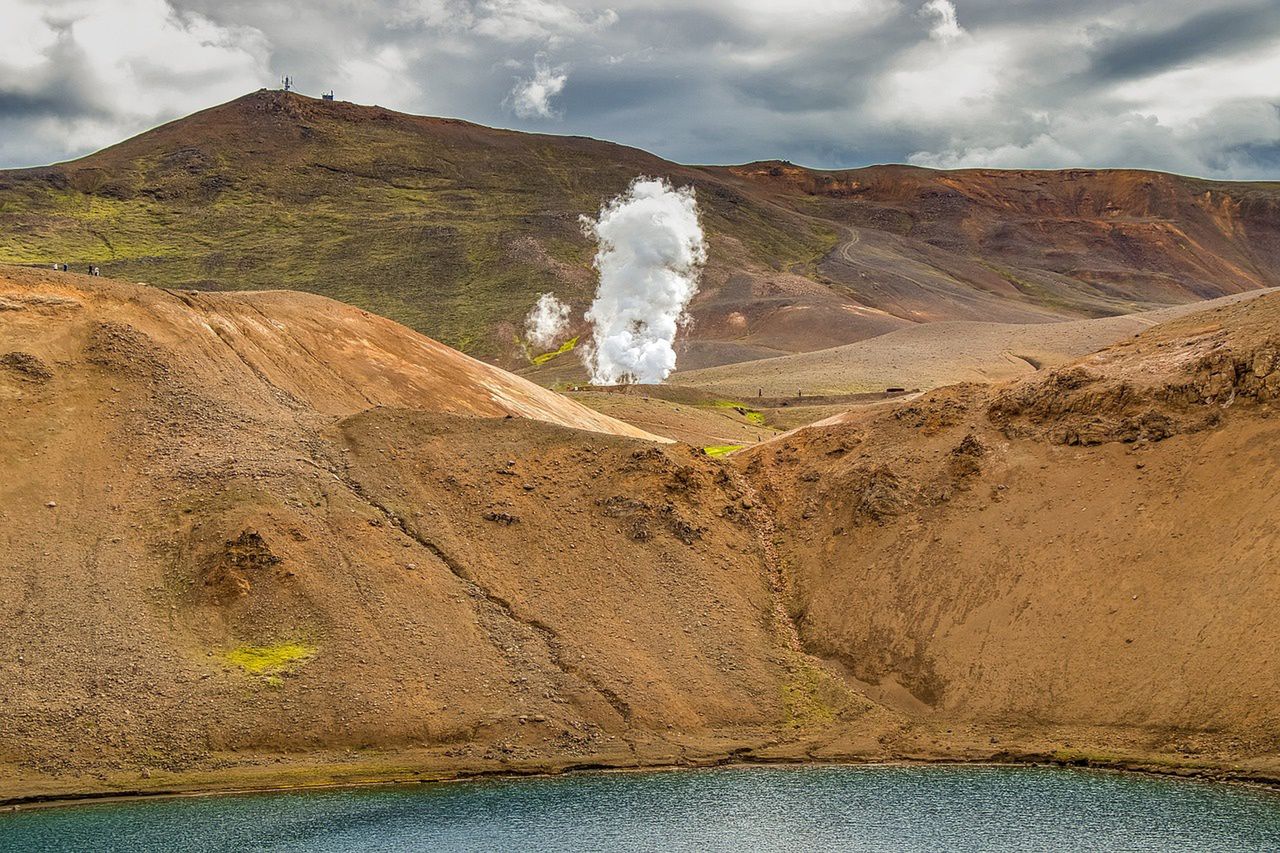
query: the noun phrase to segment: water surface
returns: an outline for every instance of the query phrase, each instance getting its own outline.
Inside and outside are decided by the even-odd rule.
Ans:
[[[413,786],[106,803],[0,815],[0,851],[347,851],[659,851],[753,850],[926,851],[953,850],[1048,851],[1255,851],[1280,849],[1280,793],[1232,786],[1063,769],[954,767],[844,767],[744,768],[640,774],[610,774]]]

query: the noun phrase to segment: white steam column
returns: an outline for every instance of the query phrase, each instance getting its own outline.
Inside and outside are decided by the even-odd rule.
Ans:
[[[676,367],[675,339],[680,327],[689,320],[685,310],[697,290],[706,255],[706,246],[692,186],[676,189],[663,179],[636,178],[626,191],[605,205],[595,221],[583,216],[584,232],[599,243],[594,263],[600,275],[595,299],[584,317],[592,326],[592,340],[582,355],[593,384],[612,385],[623,383],[653,384],[663,382]]]
[[[571,308],[557,298],[554,293],[548,292],[542,294],[525,319],[525,331],[527,340],[537,346],[544,348],[552,346],[567,326]]]

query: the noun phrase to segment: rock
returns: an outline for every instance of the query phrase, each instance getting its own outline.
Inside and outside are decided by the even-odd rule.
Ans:
[[[7,368],[23,379],[39,383],[47,382],[53,377],[53,373],[40,358],[30,353],[15,351],[0,356],[0,367]]]
[[[519,522],[519,517],[508,513],[490,510],[485,512],[482,517],[486,520],[503,524],[508,526]]]
[[[1259,378],[1267,378],[1280,362],[1280,354],[1275,347],[1265,346],[1253,353],[1251,372]]]
[[[45,506],[49,508],[53,508],[57,507],[57,503],[55,501],[49,500],[51,501],[46,502]]]
[[[988,449],[977,436],[970,431],[959,444],[950,451],[951,455],[956,456],[983,457],[988,453]]]

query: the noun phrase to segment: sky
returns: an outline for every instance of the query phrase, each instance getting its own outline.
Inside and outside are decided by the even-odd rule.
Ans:
[[[824,169],[898,161],[936,167],[1141,167],[1223,179],[1280,179],[1280,0],[569,0],[77,0],[0,0],[0,167],[39,165],[80,156],[175,118],[292,77],[299,92],[315,95],[333,89],[338,99],[525,130],[591,136],[629,144],[684,163],[732,163],[777,158]]]

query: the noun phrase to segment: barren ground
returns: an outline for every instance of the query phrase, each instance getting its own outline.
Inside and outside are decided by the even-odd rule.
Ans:
[[[1040,368],[1056,366],[1139,333],[1158,323],[1212,307],[1251,298],[1262,290],[1211,301],[1113,317],[1052,323],[1027,323],[1011,324],[951,321],[917,325],[843,346],[792,355],[697,370],[680,370],[671,377],[672,384],[750,398],[761,392],[768,397],[834,395],[883,391],[894,386],[919,391],[961,382],[999,382],[1028,375]]]
[[[964,385],[867,407],[719,460],[621,423],[357,309],[299,294],[190,295],[78,276],[4,268],[0,276],[0,618],[11,638],[0,650],[0,798],[307,784],[735,760],[1048,760],[1244,778],[1279,779],[1277,637],[1268,627],[1280,598],[1280,440],[1274,413],[1280,390],[1280,297],[1271,294],[1159,325],[1080,361],[997,386]],[[707,423],[699,407],[689,435]]]

